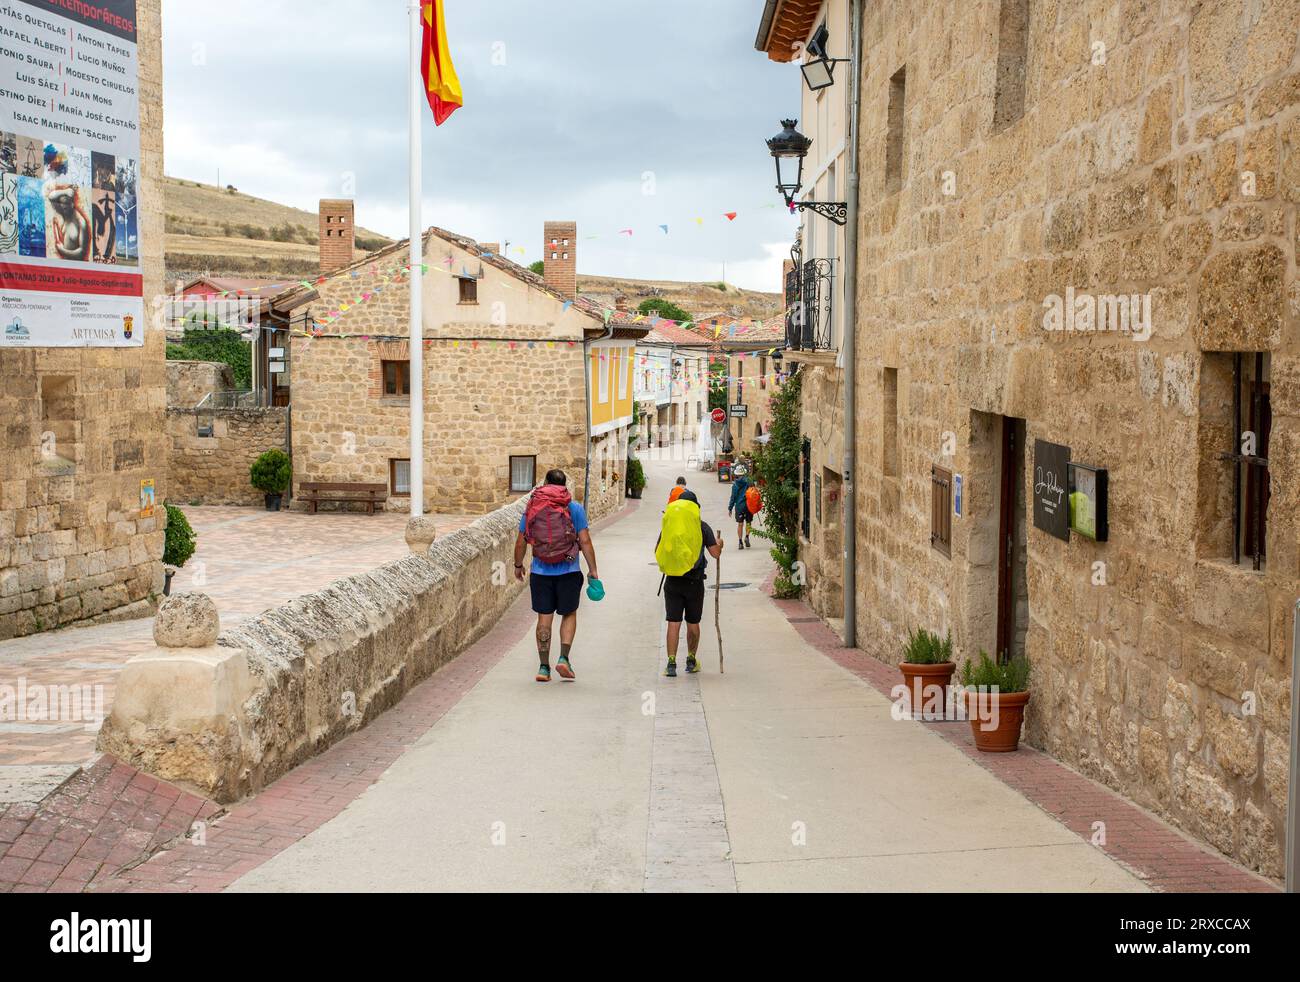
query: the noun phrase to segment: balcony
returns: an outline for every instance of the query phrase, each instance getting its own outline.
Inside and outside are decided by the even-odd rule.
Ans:
[[[836,261],[831,259],[811,259],[787,273],[785,291],[787,344],[790,350],[833,350],[833,282]]]

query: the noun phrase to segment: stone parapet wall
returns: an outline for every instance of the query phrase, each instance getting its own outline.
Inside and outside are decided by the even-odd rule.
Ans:
[[[184,409],[193,409],[208,395],[216,392],[233,390],[235,386],[233,371],[230,366],[222,362],[175,360],[170,359],[166,361],[167,377],[167,406]]]
[[[289,408],[232,409],[210,411],[172,407],[167,409],[166,426],[171,445],[169,498],[175,504],[228,505],[257,505],[263,503],[263,494],[250,484],[250,466],[263,453],[272,449],[288,450]],[[211,427],[211,436],[199,435],[200,428]]]
[[[434,542],[426,555],[415,554],[348,578],[247,621],[208,648],[162,648],[129,661],[119,681],[112,713],[101,731],[99,748],[166,780],[184,783],[219,801],[230,802],[252,793],[367,723],[401,699],[404,694],[485,634],[523,589],[512,576],[513,546],[524,503],[520,500]]]

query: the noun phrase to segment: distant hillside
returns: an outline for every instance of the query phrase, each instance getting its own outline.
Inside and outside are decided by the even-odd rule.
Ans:
[[[629,309],[635,309],[647,298],[662,297],[696,316],[719,314],[730,317],[763,319],[779,316],[783,309],[783,299],[780,294],[746,290],[716,282],[707,283],[632,279],[579,275],[580,294],[612,308],[619,295],[627,296]]]
[[[318,215],[217,186],[165,177],[164,182],[166,221],[166,263],[168,280],[191,278],[201,274],[258,277],[303,277],[318,271]],[[372,252],[391,243],[391,239],[358,226],[356,230],[358,254]]]

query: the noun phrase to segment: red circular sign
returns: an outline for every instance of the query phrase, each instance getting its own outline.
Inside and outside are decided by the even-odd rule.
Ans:
[[[711,416],[712,420],[717,423],[721,423],[725,422],[726,416],[725,412],[722,408],[717,408],[712,411]]]

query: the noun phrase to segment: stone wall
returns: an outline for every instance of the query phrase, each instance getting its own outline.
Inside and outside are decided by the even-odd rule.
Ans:
[[[152,517],[141,516],[140,482],[153,479],[159,503],[166,494],[168,448],[163,421],[166,398],[164,332],[145,322],[142,348],[37,348],[0,350],[0,601],[0,641],[70,623],[144,614],[152,610],[152,597],[162,591],[163,520],[159,509]],[[137,17],[140,73],[141,159],[140,168],[141,264],[146,304],[163,291],[162,106],[160,0],[139,0]]]
[[[793,353],[787,353],[786,368],[801,363],[801,432],[808,441],[811,452],[809,526],[808,533],[800,535],[799,558],[804,564],[805,595],[811,607],[826,620],[837,621],[844,616],[843,581],[843,509],[842,491],[843,443],[843,395],[841,371],[834,366],[834,353]]]
[[[1016,115],[1015,71],[999,73],[999,0],[918,0],[865,7],[859,281],[858,621],[861,646],[895,663],[908,626],[952,631],[961,658],[994,647],[1000,417],[1020,419],[1028,448],[1020,502],[1032,497],[1034,440],[1068,445],[1074,460],[1110,469],[1110,541],[1061,541],[1026,523],[1024,644],[1034,672],[1026,739],[1161,814],[1254,869],[1279,874],[1286,802],[1292,605],[1300,591],[1300,352],[1296,266],[1300,188],[1300,5],[1288,0],[1031,0],[1022,115]],[[1225,548],[1225,472],[1223,352],[1267,352],[1271,360],[1271,496],[1265,569],[1234,565]],[[1044,311],[1069,292],[1150,297],[1152,333],[1046,331]],[[930,546],[930,472],[934,464],[966,476],[966,515],[954,520],[951,558]]]
[[[165,426],[171,443],[169,498],[175,504],[230,505],[263,505],[263,494],[250,484],[250,466],[261,454],[272,449],[288,450],[289,409],[285,408],[232,409],[211,411],[168,407]],[[200,427],[211,429],[211,436],[200,435]]]
[[[229,391],[235,388],[233,370],[223,362],[168,360],[166,364],[167,374],[167,406],[185,409],[194,409],[207,395],[221,391]]]
[[[185,626],[199,648],[161,648],[128,661],[119,680],[112,711],[100,733],[99,748],[166,780],[180,782],[224,803],[249,795],[362,726],[399,701],[409,689],[462,652],[493,625],[522,589],[511,574],[514,540],[524,505],[519,501],[433,543],[427,555],[413,554],[262,614],[219,637]],[[183,608],[199,606],[187,595],[167,601]],[[154,628],[159,643],[177,643],[170,628],[164,633]]]

